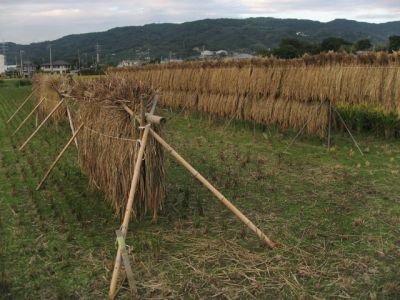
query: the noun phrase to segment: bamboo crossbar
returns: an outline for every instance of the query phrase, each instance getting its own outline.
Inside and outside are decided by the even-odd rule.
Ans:
[[[74,140],[79,132],[83,126],[83,122],[78,128],[70,139],[59,154],[53,162],[38,185],[36,188],[36,191],[38,191],[41,187],[50,174],[53,169],[62,156]]]
[[[38,108],[42,102],[47,98],[43,97],[42,98],[40,101],[27,116],[20,124],[13,133],[12,136],[14,136],[22,127],[34,113]]]
[[[49,114],[36,129],[22,145],[19,149],[21,151],[28,143],[36,134],[40,129],[54,113],[61,105],[63,103],[64,99],[62,99],[53,109]]]
[[[197,179],[208,189],[232,212],[248,227],[262,240],[272,249],[277,245],[273,242],[257,227],[238,209],[222,194],[206,179],[184,159],[167,143],[154,131],[150,129],[151,134],[167,151]]]
[[[23,102],[17,109],[13,114],[7,121],[6,123],[9,123],[22,108],[28,101],[32,96],[34,93],[34,89]]]

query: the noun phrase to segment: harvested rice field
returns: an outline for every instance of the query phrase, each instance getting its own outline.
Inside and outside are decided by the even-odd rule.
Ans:
[[[168,118],[162,136],[279,246],[271,251],[170,156],[165,152],[165,200],[155,223],[150,213],[140,221],[131,222],[126,240],[139,297],[143,299],[256,299],[295,298],[400,299],[400,140],[353,132],[365,156],[360,156],[346,132],[333,132],[331,151],[327,150],[326,141],[317,137],[302,135],[288,148],[297,132],[238,120],[216,120],[202,114],[187,111],[158,108],[157,113]],[[102,192],[95,189],[78,164],[78,153],[75,147],[70,147],[40,191],[34,190],[49,166],[71,136],[68,120],[51,120],[31,141],[21,153],[18,149],[35,128],[35,118],[31,118],[13,137],[12,133],[32,109],[35,102],[29,102],[8,125],[8,119],[31,91],[31,86],[18,86],[6,80],[0,90],[0,299],[106,299],[116,253],[115,234],[121,223],[120,217]],[[116,299],[131,299],[126,280],[120,288]]]

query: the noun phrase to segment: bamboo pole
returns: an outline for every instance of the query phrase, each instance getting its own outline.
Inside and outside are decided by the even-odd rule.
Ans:
[[[68,117],[71,130],[72,134],[73,136],[75,132],[74,124],[73,126],[72,116],[68,107],[67,105],[67,109],[66,107]],[[76,138],[74,138],[74,140],[77,150],[78,148],[78,143]]]
[[[17,128],[13,133],[12,136],[14,136],[27,121],[33,114],[38,108],[42,102],[47,98],[43,97],[42,98],[41,100],[28,115],[20,124]]]
[[[124,239],[126,236],[127,232],[133,204],[134,196],[136,192],[138,182],[140,175],[141,165],[143,160],[144,152],[146,146],[150,128],[150,125],[147,125],[144,130],[141,142],[139,151],[134,168],[134,172],[131,184],[131,186],[127,203],[122,226],[121,227],[121,231]],[[109,296],[110,299],[114,299],[120,269],[121,261],[121,250],[122,249],[118,248],[117,254],[111,281],[110,285]]]
[[[155,115],[154,115],[151,113],[146,113],[145,116],[145,121],[148,123],[160,125],[158,124],[165,124],[167,120],[163,117]],[[126,104],[122,103],[121,105],[130,116],[134,118],[141,123],[141,118],[137,117],[134,113]]]
[[[208,189],[232,212],[248,227],[262,240],[272,249],[277,245],[273,242],[259,229],[238,209],[222,194],[207,180],[185,160],[167,143],[155,132],[151,128],[150,130],[151,135],[180,163],[197,179]]]
[[[134,299],[138,298],[137,297],[137,289],[134,277],[130,263],[129,257],[126,248],[125,239],[122,234],[121,230],[116,230],[116,231],[118,246],[121,250],[122,261],[124,265],[126,274],[130,288],[131,294]]]
[[[306,128],[309,123],[311,122],[312,118],[311,114],[306,122],[298,132],[295,136],[286,147],[282,153],[286,153],[289,149],[294,143],[297,139],[303,132]],[[323,104],[323,102],[322,101],[318,108],[318,113],[319,113]]]
[[[23,102],[17,109],[13,114],[8,120],[6,123],[9,123],[22,108],[28,101],[32,96],[34,92],[34,89]]]
[[[145,126],[146,122],[145,124],[146,121],[145,120],[145,100],[143,96],[141,98],[141,123],[140,121],[141,126]]]
[[[332,121],[332,103],[333,102],[329,101],[329,114],[328,118],[329,116],[328,132],[328,150],[330,150],[331,146],[331,137]]]
[[[78,128],[70,139],[59,154],[53,162],[38,185],[36,188],[36,191],[38,191],[48,177],[55,166],[65,152],[73,141],[83,126],[83,122]]]
[[[53,109],[49,114],[29,137],[23,144],[19,149],[21,151],[34,136],[53,114],[61,105],[63,103],[64,99],[62,99]]]
[[[352,133],[348,127],[346,123],[339,112],[335,109],[334,109],[337,114],[339,117],[341,121],[345,127],[351,138],[353,142],[362,156],[364,156],[364,154],[360,147],[359,146],[357,142]]]

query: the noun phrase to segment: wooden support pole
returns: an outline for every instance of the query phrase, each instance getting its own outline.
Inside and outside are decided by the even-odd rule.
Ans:
[[[121,227],[121,231],[124,239],[127,232],[133,204],[134,196],[136,192],[138,182],[145,149],[150,129],[150,125],[147,125],[144,130],[142,138],[140,145],[139,151],[134,168],[134,171],[130,189],[128,200],[126,206],[123,223]],[[109,296],[110,299],[114,299],[120,269],[121,263],[121,251],[119,247],[118,249],[111,281],[110,285]]]
[[[136,116],[135,115],[133,111],[124,103],[121,103],[122,107],[124,108],[127,113],[128,111],[128,114],[132,117]]]
[[[49,168],[40,182],[36,188],[36,191],[38,191],[48,177],[55,166],[65,152],[73,141],[83,126],[83,124],[81,124],[67,143],[59,154]]]
[[[159,100],[159,96],[160,95],[156,94],[153,99],[153,102],[152,107],[150,111],[150,115],[153,115],[155,112],[157,104]]]
[[[43,97],[41,100],[28,115],[20,124],[17,128],[13,133],[12,136],[14,136],[22,127],[34,113],[38,108],[42,102],[47,98]]]
[[[141,98],[141,125],[141,126],[145,126],[146,123],[145,118],[146,109],[145,108],[145,100],[143,95]]]
[[[345,127],[351,138],[353,142],[362,156],[364,156],[364,154],[360,147],[359,146],[357,142],[352,133],[348,127],[346,123],[339,112],[335,109],[336,114],[340,117],[339,118]]]
[[[62,99],[53,109],[49,114],[29,137],[23,144],[19,149],[21,151],[35,135],[40,129],[54,113],[61,105],[63,103],[64,99]]]
[[[8,120],[6,123],[9,123],[22,108],[28,101],[32,96],[34,92],[34,89],[23,102],[17,109],[13,114]]]
[[[166,119],[163,117],[146,113],[145,118],[147,123],[155,124],[160,125],[160,124],[164,124],[166,123]]]
[[[166,123],[166,119],[165,118],[160,116],[154,115],[151,113],[145,113],[145,119],[147,123],[155,124],[159,125],[160,124],[164,124]],[[125,104],[123,103],[121,103],[122,106],[126,112],[128,112],[129,115],[134,118],[138,121],[141,122],[141,119],[135,116],[134,112]]]
[[[332,103],[333,102],[329,101],[329,117],[328,115],[329,120],[327,121],[329,121],[328,128],[328,150],[330,150],[331,146],[331,137],[332,121]]]
[[[208,181],[196,170],[174,150],[171,146],[162,139],[154,130],[150,129],[151,134],[167,151],[197,179],[208,189],[233,213],[248,227],[262,240],[272,249],[275,248],[276,245],[259,229],[238,209]]]
[[[116,230],[116,231],[118,246],[120,248],[122,259],[125,269],[126,274],[130,288],[132,297],[136,298],[137,294],[137,290],[134,277],[130,263],[129,256],[126,249],[125,238],[122,233],[121,230]]]
[[[68,107],[67,105],[67,109],[66,107],[68,117],[71,130],[73,136],[75,134],[75,130],[72,118],[72,116]],[[74,140],[77,150],[78,148],[78,143],[76,138],[74,138]]]

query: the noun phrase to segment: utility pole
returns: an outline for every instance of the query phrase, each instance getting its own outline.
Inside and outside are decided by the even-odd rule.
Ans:
[[[100,62],[100,46],[97,42],[96,47],[96,62],[98,66]]]
[[[80,49],[78,49],[78,70],[80,73],[81,66],[80,51]]]
[[[3,40],[2,47],[2,53],[4,56],[6,61],[6,56],[7,48],[6,44]]]
[[[48,45],[50,60],[50,64],[51,74],[53,71],[52,56],[52,44],[50,44]]]
[[[23,77],[23,62],[22,55],[24,52],[23,50],[20,50],[20,76]]]

